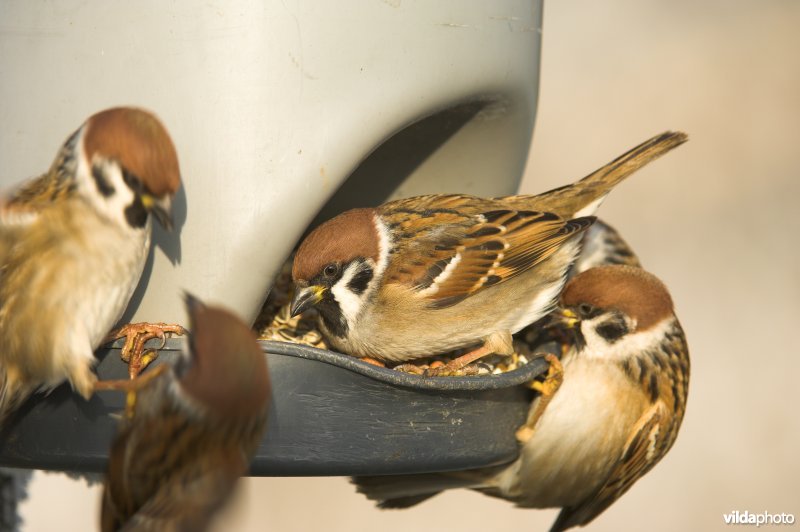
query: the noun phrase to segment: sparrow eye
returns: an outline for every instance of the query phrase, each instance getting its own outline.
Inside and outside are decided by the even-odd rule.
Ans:
[[[325,266],[323,270],[323,275],[328,278],[333,278],[339,273],[339,267],[336,263],[332,263]]]
[[[593,306],[587,303],[582,303],[578,305],[578,312],[580,316],[585,318],[589,317],[593,314],[595,310]]]

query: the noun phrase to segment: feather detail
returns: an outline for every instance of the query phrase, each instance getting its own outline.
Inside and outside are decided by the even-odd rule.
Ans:
[[[386,205],[381,214],[391,226],[392,220],[401,240],[397,242],[391,268],[387,271],[386,282],[409,286],[421,297],[429,299],[431,308],[446,308],[485,288],[507,281],[527,271],[548,258],[566,241],[588,228],[594,221],[593,217],[565,220],[551,213],[508,209],[501,203],[491,200],[461,195],[424,197],[416,202],[404,200]]]
[[[667,451],[672,442],[664,436],[670,434],[667,425],[672,417],[662,400],[657,402],[647,409],[633,428],[631,435],[625,445],[619,460],[603,486],[591,497],[584,500],[579,506],[563,508],[550,531],[565,530],[572,527],[585,525],[605,510],[625,493],[633,484],[653,467]]]

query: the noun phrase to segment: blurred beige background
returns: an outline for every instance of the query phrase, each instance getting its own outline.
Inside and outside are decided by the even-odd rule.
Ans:
[[[790,512],[800,519],[800,416],[797,411],[800,359],[792,333],[800,316],[800,255],[796,249],[800,224],[800,58],[800,2],[789,0],[744,1],[558,0],[545,5],[540,100],[532,151],[522,190],[535,193],[579,178],[650,136],[668,128],[688,131],[691,141],[618,188],[603,206],[599,214],[622,231],[646,265],[669,285],[689,339],[693,363],[688,411],[678,442],[665,460],[590,526],[594,530],[711,530],[724,528],[722,514],[735,510]],[[218,530],[300,531],[323,528],[327,531],[546,530],[556,511],[517,510],[507,504],[465,491],[447,493],[407,512],[381,512],[355,493],[345,479],[336,478],[248,479],[235,506],[222,519]],[[32,502],[24,503],[25,530],[93,530],[97,523],[99,491],[54,475],[38,475],[32,487]]]

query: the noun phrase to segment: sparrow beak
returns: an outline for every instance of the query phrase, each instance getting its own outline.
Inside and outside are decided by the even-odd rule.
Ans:
[[[162,199],[158,199],[150,194],[144,193],[140,195],[142,203],[147,210],[153,214],[162,227],[168,231],[171,231],[173,227],[173,222],[171,216],[171,200],[170,196],[166,196]]]
[[[568,329],[572,329],[576,328],[580,324],[580,320],[576,313],[568,309],[557,309],[553,314],[553,320],[558,324]]]
[[[320,302],[322,299],[327,288],[319,285],[311,285],[313,286],[301,287],[297,287],[296,292],[291,304],[291,317],[295,317],[304,311]]]

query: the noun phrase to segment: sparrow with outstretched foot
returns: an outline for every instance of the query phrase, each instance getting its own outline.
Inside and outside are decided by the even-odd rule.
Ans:
[[[188,294],[186,304],[190,320],[188,348],[176,366],[162,364],[138,379],[112,382],[106,389],[119,389],[129,393],[127,411],[111,449],[102,503],[101,528],[104,532],[120,530],[204,530],[212,517],[229,499],[240,476],[246,473],[263,435],[270,395],[270,385],[265,356],[257,343],[255,335],[243,321],[222,308],[207,306]]]
[[[489,199],[457,194],[421,196],[393,201],[374,208],[349,210],[315,228],[302,242],[295,257],[292,274],[296,289],[291,308],[292,316],[314,306],[320,314],[320,328],[330,346],[347,354],[390,362],[403,362],[480,344],[477,348],[430,374],[447,375],[489,353],[512,354],[512,334],[549,313],[564,284],[569,267],[578,253],[581,236],[595,221],[591,215],[613,187],[636,170],[686,141],[685,133],[667,132],[648,140],[578,182],[534,196],[526,195]]]
[[[518,459],[509,465],[477,470],[448,473],[353,478],[360,491],[386,508],[410,507],[448,488],[465,487],[514,502],[519,507],[562,509],[551,530],[558,531],[588,524],[618,499],[665,456],[676,440],[686,407],[690,367],[688,347],[667,289],[656,277],[637,267],[615,265],[592,268],[572,278],[560,296],[560,306],[572,322],[573,341],[563,359],[563,381],[542,412],[537,412],[539,398],[531,404],[531,418],[521,434],[523,442]]]
[[[154,115],[141,109],[123,107],[109,109],[93,115],[64,143],[49,171],[0,199],[0,425],[32,393],[53,388],[65,380],[86,399],[92,392],[96,377],[92,370],[95,352],[113,325],[120,319],[138,282],[150,247],[152,217],[169,229],[171,201],[181,183],[176,151],[167,131]]]

